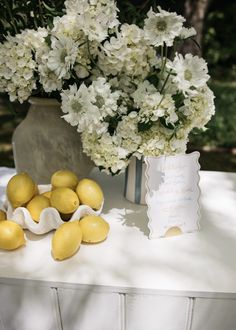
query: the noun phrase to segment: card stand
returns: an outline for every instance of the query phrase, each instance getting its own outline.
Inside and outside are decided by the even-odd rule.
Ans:
[[[172,156],[149,157],[145,157],[145,161],[147,166],[146,171],[146,189],[147,187],[146,201],[148,208],[147,213],[149,221],[148,225],[150,232],[149,239],[173,236],[198,231],[200,228],[199,222],[200,216],[200,208],[199,204],[200,192],[199,184],[200,178],[199,174],[200,166],[198,160],[200,155],[198,151],[188,154],[183,154]]]

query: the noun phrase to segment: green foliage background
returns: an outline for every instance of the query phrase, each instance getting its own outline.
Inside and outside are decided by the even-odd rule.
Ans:
[[[9,34],[13,35],[19,32],[23,29],[28,28],[32,29],[36,28],[40,26],[43,27],[51,24],[54,16],[62,16],[64,9],[64,0],[0,0],[0,41],[4,40],[5,35]]]

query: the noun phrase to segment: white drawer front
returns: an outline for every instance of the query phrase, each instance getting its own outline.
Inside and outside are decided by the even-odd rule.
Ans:
[[[230,299],[209,299],[197,298],[194,304],[194,310],[191,330],[236,330],[236,300]]]
[[[120,330],[120,311],[119,294],[107,293],[102,293],[92,292],[88,289],[84,290],[62,289],[58,289],[58,293],[62,322],[63,330]]]
[[[189,305],[188,298],[182,297],[159,296],[139,295],[126,295],[126,330],[185,330],[186,326],[187,318],[188,307]]]
[[[56,300],[51,288],[32,287],[0,284],[0,317],[1,321],[0,324],[4,330],[44,330],[59,329],[56,311]]]

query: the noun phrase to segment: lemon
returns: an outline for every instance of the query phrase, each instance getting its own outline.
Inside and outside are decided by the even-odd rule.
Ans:
[[[103,192],[101,188],[98,184],[98,183],[93,180],[85,178],[81,180],[76,188],[76,192],[79,197],[81,204],[89,205],[92,208],[96,210],[100,209],[101,206],[104,198]]]
[[[36,192],[36,187],[34,182],[30,176],[26,173],[21,173],[13,176],[9,181],[7,185],[7,189],[6,190],[8,199],[10,202],[13,208],[15,208],[23,205],[30,201],[35,194]]]
[[[50,199],[52,192],[53,191],[48,191],[40,194],[42,195],[40,196],[44,196]]]
[[[22,228],[16,223],[12,221],[8,220],[4,221],[0,221],[0,248],[3,249],[8,250],[12,250],[17,248],[25,244],[24,232]]]
[[[50,207],[50,200],[46,197],[41,195],[37,195],[26,205],[28,206],[26,206],[31,215],[32,219],[37,222],[39,222],[41,211],[42,213],[42,210],[48,207]]]
[[[78,183],[78,178],[74,172],[67,170],[59,170],[53,174],[51,178],[51,182],[53,189],[63,187],[71,188],[74,191]]]
[[[52,254],[54,258],[55,259],[59,260],[63,260],[70,257],[76,253],[80,246],[82,238],[82,232],[78,221],[74,221],[72,222],[68,222],[61,225],[60,226],[55,232],[52,238]]]
[[[0,209],[0,221],[6,220],[6,212],[4,212],[4,211]]]
[[[170,229],[166,232],[165,237],[177,236],[182,234],[182,232],[180,228],[178,227],[170,227],[172,228],[168,228]]]
[[[85,216],[81,221],[80,219],[80,225],[82,232],[82,238],[83,242],[92,243],[96,243],[105,240],[109,232],[109,224],[102,218],[98,216],[90,215],[89,216]]]
[[[50,200],[51,206],[57,209],[60,213],[67,214],[73,213],[78,207],[79,205],[79,199],[77,195],[72,189],[68,188],[58,188],[53,191],[52,192]]]

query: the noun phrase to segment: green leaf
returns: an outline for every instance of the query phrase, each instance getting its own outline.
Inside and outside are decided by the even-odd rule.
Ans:
[[[159,119],[161,124],[166,128],[171,129],[169,130],[173,130],[177,127],[171,123],[167,123],[165,118],[164,117],[160,117]]]
[[[158,88],[159,83],[159,79],[157,75],[155,74],[153,74],[149,76],[148,75],[147,79],[153,86],[154,84],[154,87]]]
[[[172,96],[172,97],[175,103],[176,110],[177,109],[181,108],[180,107],[184,105],[184,101],[185,97],[183,94],[184,93],[179,93]]]
[[[138,132],[144,132],[148,130],[153,126],[153,122],[151,121],[147,121],[149,122],[139,122],[138,125]]]

